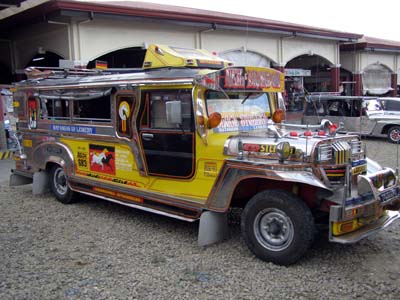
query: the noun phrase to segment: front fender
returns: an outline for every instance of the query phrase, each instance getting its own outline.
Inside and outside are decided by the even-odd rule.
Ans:
[[[226,211],[229,207],[233,194],[238,184],[245,179],[254,178],[258,178],[267,180],[280,181],[304,184],[316,187],[317,189],[317,196],[324,198],[329,197],[333,195],[333,191],[329,188],[310,171],[297,169],[293,170],[278,170],[266,166],[242,164],[235,162],[227,162],[224,165],[214,185],[207,202],[208,209],[216,211]]]

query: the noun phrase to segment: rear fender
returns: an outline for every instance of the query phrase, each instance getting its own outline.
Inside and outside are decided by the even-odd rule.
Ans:
[[[33,150],[33,160],[38,168],[42,170],[46,170],[48,164],[53,163],[57,164],[63,167],[68,174],[72,174],[74,167],[74,160],[72,151],[65,145],[61,143],[55,142],[47,142],[41,144]]]

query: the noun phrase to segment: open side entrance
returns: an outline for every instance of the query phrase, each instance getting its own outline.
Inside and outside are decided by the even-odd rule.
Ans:
[[[311,75],[307,77],[304,77],[304,88],[306,92],[331,92],[331,63],[326,59],[318,55],[302,55],[293,59],[286,64],[285,68],[302,69],[311,70]]]

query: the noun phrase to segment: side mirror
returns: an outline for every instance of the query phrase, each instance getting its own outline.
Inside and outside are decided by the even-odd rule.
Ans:
[[[181,125],[182,123],[182,118],[181,101],[170,101],[166,102],[166,113],[167,123]]]

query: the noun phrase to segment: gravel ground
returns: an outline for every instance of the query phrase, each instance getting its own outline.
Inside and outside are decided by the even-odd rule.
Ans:
[[[0,299],[227,299],[398,299],[400,291],[400,222],[375,236],[350,246],[329,243],[324,234],[300,262],[289,267],[282,267],[256,259],[246,247],[240,235],[240,225],[233,221],[230,228],[231,237],[225,242],[205,247],[197,247],[197,223],[192,224],[152,214],[91,198],[73,205],[64,205],[56,201],[50,194],[34,198],[31,193],[31,186],[9,187],[4,180],[0,186]],[[380,139],[371,139],[367,141],[369,156],[385,166],[396,167],[396,146]],[[2,167],[1,173],[8,172],[8,168]]]

